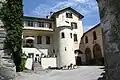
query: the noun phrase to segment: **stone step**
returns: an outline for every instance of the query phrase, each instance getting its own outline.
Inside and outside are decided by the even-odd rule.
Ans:
[[[34,71],[37,72],[43,70],[42,65],[41,67],[40,63],[34,63]]]

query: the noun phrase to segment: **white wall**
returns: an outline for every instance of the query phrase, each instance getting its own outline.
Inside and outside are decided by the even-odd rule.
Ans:
[[[75,29],[72,30],[73,34],[77,34],[78,42],[75,42],[74,45],[74,50],[79,49],[79,45],[81,38],[83,34],[82,20],[80,20],[76,14],[69,10],[64,12],[63,12],[59,14],[56,18],[56,27],[59,27],[63,25],[64,26],[66,25],[62,23],[66,21],[70,22],[69,23],[70,26],[71,24],[71,22],[76,22],[77,23],[77,27],[79,28]],[[71,12],[73,13],[72,17],[73,15],[73,18],[66,18],[66,12]]]
[[[34,47],[36,48],[45,55],[52,54],[54,53],[52,53],[53,51],[53,34],[46,34],[46,35],[41,33],[40,35],[39,34],[33,35],[25,35],[28,36],[34,36],[35,40],[34,41]],[[37,36],[41,36],[42,36],[42,44],[37,44]],[[46,44],[46,36],[49,36],[50,38],[50,44]],[[24,34],[24,38],[25,40],[25,36]]]
[[[43,69],[45,69],[49,67],[49,66],[52,67],[56,67],[56,58],[41,58],[41,64]]]
[[[28,57],[28,53],[34,53],[34,58],[35,60],[36,54],[39,54],[39,56],[43,53],[39,52],[36,48],[22,48],[23,52],[25,52],[25,53]]]
[[[54,38],[57,55],[57,66],[60,67],[65,66],[66,64],[66,66],[72,63],[75,64],[75,57],[74,50],[79,49],[79,46],[81,38],[83,34],[82,20],[80,20],[76,14],[69,10],[67,11],[61,12],[60,14],[56,16],[56,25]],[[73,29],[73,30],[70,29],[71,23],[72,22],[78,23],[77,24],[77,29]],[[73,13],[72,17],[74,18],[66,18],[66,12],[71,12]],[[61,39],[61,32],[64,32],[65,34],[65,39]],[[76,34],[77,34],[77,37],[78,41],[76,42],[74,42],[74,38],[73,35]],[[70,33],[72,33],[72,40],[70,37]],[[68,23],[64,22],[66,21],[70,22]],[[67,50],[66,52],[65,50],[65,46]],[[64,29],[63,27],[64,25]]]
[[[59,28],[56,28],[55,36],[56,42],[55,40],[56,45],[54,45],[58,47],[56,47],[57,57],[57,67],[62,67],[66,65],[67,66],[71,64],[71,63],[74,64],[75,64],[75,56],[74,51],[73,47],[74,49],[73,42],[73,38],[72,40],[73,36],[71,39],[70,33],[72,33],[71,29],[65,27],[61,28],[63,27]],[[61,38],[61,33],[64,32],[65,36],[65,38]],[[65,50],[66,47],[66,52]]]
[[[33,63],[33,62],[32,58],[28,58],[26,61],[25,66],[25,68],[30,69],[31,71]]]

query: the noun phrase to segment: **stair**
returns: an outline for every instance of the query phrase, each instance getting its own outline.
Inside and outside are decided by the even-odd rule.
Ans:
[[[38,72],[43,70],[43,69],[39,62],[34,62],[34,72]]]

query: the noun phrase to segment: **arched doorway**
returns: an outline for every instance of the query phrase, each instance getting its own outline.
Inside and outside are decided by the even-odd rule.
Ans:
[[[76,56],[76,65],[79,66],[81,65],[81,57],[80,56]]]
[[[82,54],[82,50],[81,52],[78,48],[78,50],[75,50],[74,52],[76,56],[75,57],[76,61],[76,65],[79,66],[82,64],[82,60],[81,57],[83,53]]]
[[[85,52],[86,58],[86,63],[87,65],[91,64],[91,52],[90,48],[86,48]]]
[[[102,65],[104,61],[102,55],[101,48],[99,44],[95,44],[93,48],[93,54],[94,56],[95,64],[100,65]]]
[[[26,36],[25,41],[26,39],[25,44],[26,42],[25,47],[32,47],[30,48],[35,47],[33,45],[34,43],[34,39],[36,38],[32,37],[27,37]]]

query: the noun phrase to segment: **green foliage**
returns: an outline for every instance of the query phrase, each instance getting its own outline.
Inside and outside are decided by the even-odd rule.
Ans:
[[[27,56],[24,52],[21,57],[22,58],[21,61],[20,67],[21,71],[25,70],[25,64],[28,57]]]
[[[2,21],[4,25],[4,28],[7,34],[6,35],[5,43],[5,47],[11,51],[14,62],[16,66],[16,71],[19,72],[20,70],[21,59],[22,49],[22,30],[23,26],[22,23],[23,13],[23,9],[22,0],[6,0],[6,3],[4,3],[2,9],[0,11],[1,12],[0,15],[1,15],[0,18]]]

